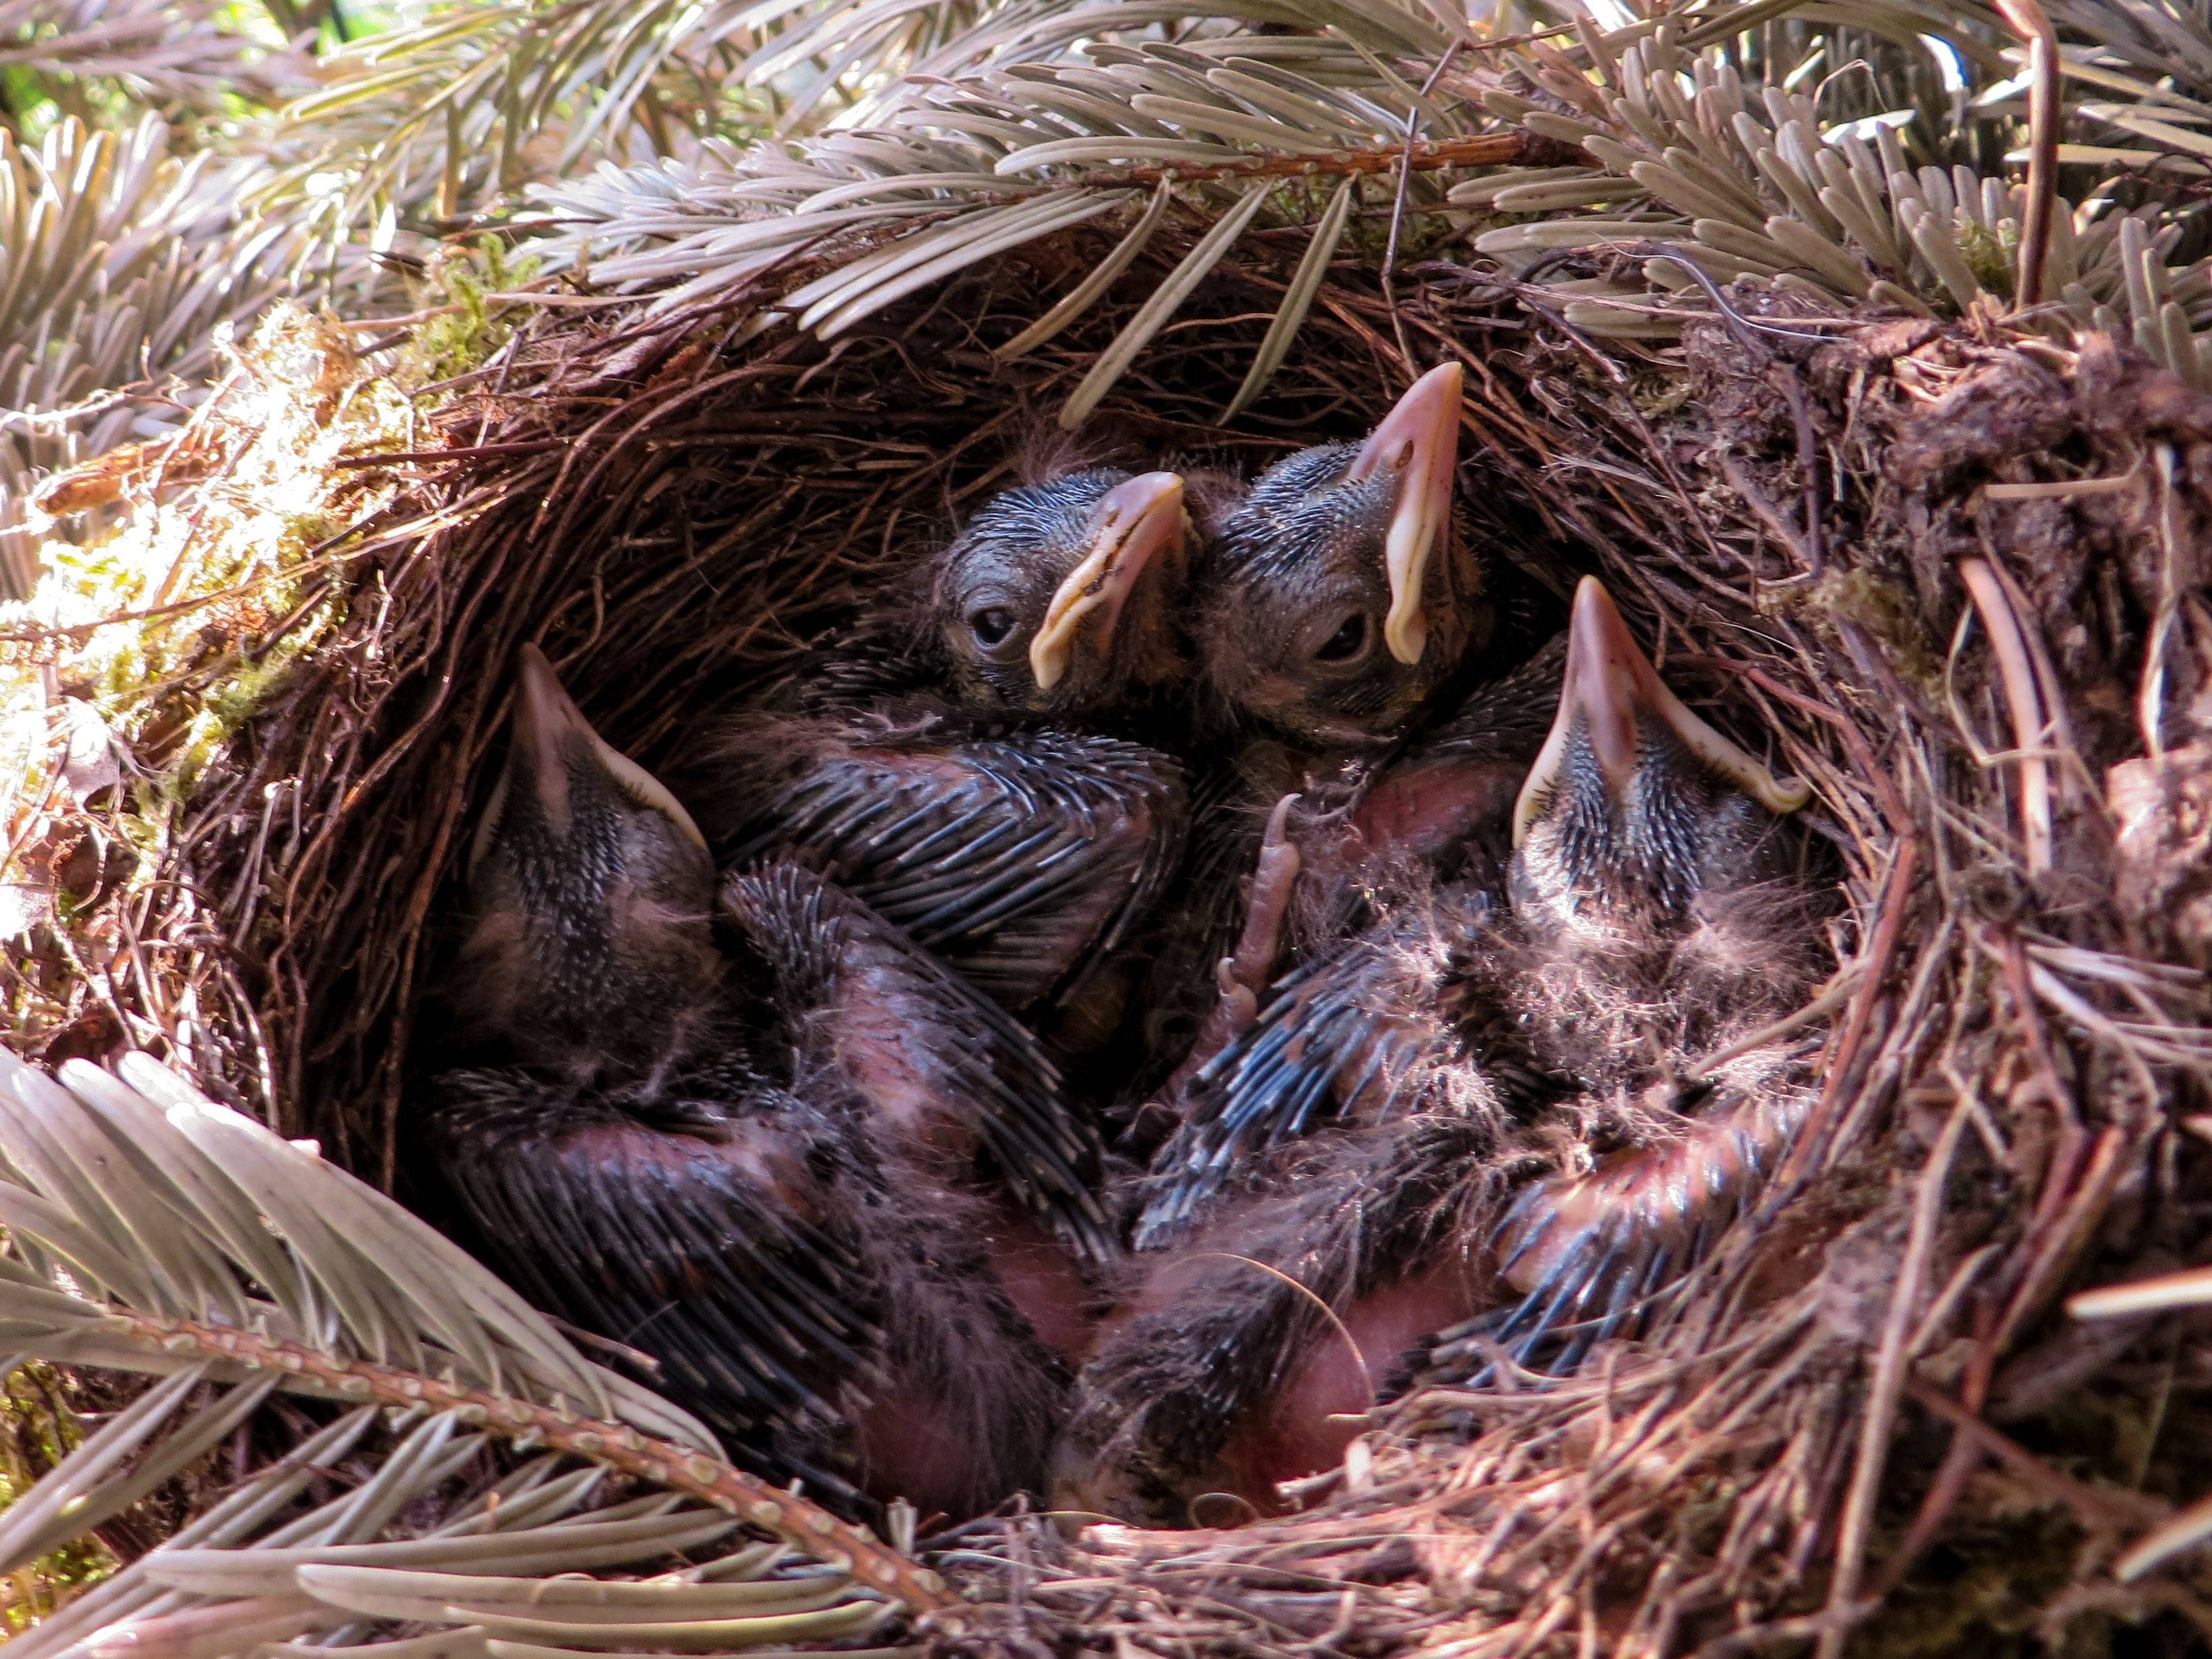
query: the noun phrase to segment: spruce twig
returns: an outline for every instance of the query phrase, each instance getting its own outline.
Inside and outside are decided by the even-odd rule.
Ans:
[[[605,1466],[690,1497],[772,1532],[791,1545],[921,1613],[958,1607],[940,1577],[799,1494],[777,1488],[720,1460],[617,1423],[368,1360],[339,1357],[300,1343],[191,1320],[167,1319],[112,1306],[104,1310],[111,1329],[152,1349],[233,1361],[251,1372],[276,1370],[352,1402],[453,1412],[460,1420],[527,1449],[538,1444]]]

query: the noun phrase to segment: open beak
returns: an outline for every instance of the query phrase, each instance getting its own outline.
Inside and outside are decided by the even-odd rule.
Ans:
[[[1595,578],[1585,576],[1575,593],[1562,694],[1554,722],[1516,803],[1512,842],[1518,848],[1562,770],[1572,734],[1580,723],[1608,790],[1618,799],[1626,794],[1640,763],[1639,722],[1649,721],[1672,732],[1691,753],[1777,814],[1796,811],[1810,798],[1810,787],[1796,778],[1778,779],[1762,763],[1696,715],[1667,687],[1634,640],[1607,592]]]
[[[1087,526],[1085,554],[1054,593],[1030,647],[1030,662],[1038,690],[1049,692],[1065,676],[1073,659],[1079,629],[1093,612],[1102,612],[1095,634],[1098,651],[1108,649],[1125,603],[1146,573],[1166,551],[1181,550],[1185,532],[1184,480],[1175,472],[1154,471],[1132,477],[1113,487],[1100,501]]]
[[[1440,538],[1448,532],[1452,507],[1464,379],[1462,365],[1450,361],[1425,374],[1400,399],[1362,446],[1346,476],[1355,483],[1388,468],[1400,477],[1398,494],[1386,535],[1385,557],[1391,598],[1383,628],[1385,643],[1399,663],[1417,665],[1425,649],[1428,627],[1421,604],[1425,573]]]
[[[640,804],[664,813],[704,852],[708,844],[690,814],[659,780],[603,740],[566,692],[543,652],[532,643],[521,647],[507,766],[480,826],[471,859],[471,868],[481,860],[511,791],[521,778],[535,793],[547,823],[562,833],[568,823],[571,763],[579,755],[598,764]]]

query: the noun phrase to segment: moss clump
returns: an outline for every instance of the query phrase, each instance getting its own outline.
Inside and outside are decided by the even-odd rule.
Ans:
[[[530,280],[536,262],[527,258],[510,260],[509,252],[499,238],[485,236],[473,246],[447,250],[434,259],[414,289],[419,309],[434,313],[416,328],[401,350],[394,378],[410,391],[435,386],[480,367],[505,347],[514,334],[514,307],[494,307],[489,297]]]
[[[228,372],[208,404],[181,432],[91,464],[92,485],[79,495],[112,522],[82,541],[53,533],[40,548],[46,574],[28,600],[0,611],[0,707],[24,741],[1,757],[23,777],[16,817],[0,825],[9,860],[0,869],[0,953],[34,970],[0,977],[0,1006],[22,1045],[34,1050],[106,1006],[87,978],[113,956],[112,926],[63,890],[57,862],[87,836],[135,853],[122,885],[103,881],[94,910],[155,877],[175,811],[207,763],[350,609],[348,531],[389,503],[400,485],[372,470],[340,464],[363,454],[405,448],[419,428],[419,410],[406,386],[356,353],[349,330],[295,306],[273,310],[247,342],[226,349]]]
[[[2010,295],[2013,288],[2017,259],[2016,236],[2005,234],[1975,220],[1967,220],[1953,226],[1954,239],[1975,280],[1991,295]],[[2013,228],[2008,221],[2002,229],[2010,231]]]
[[[82,1427],[66,1397],[63,1377],[50,1366],[35,1361],[16,1367],[0,1390],[0,1509],[3,1509],[82,1443]],[[0,1639],[25,1629],[55,1611],[114,1569],[116,1559],[94,1538],[73,1543],[0,1579]]]
[[[1802,616],[1834,634],[1836,622],[1853,623],[1880,644],[1890,665],[1932,703],[1941,702],[1942,666],[1926,635],[1917,601],[1908,589],[1863,566],[1832,568],[1817,580],[1794,587],[1765,590],[1761,596],[1763,608]]]

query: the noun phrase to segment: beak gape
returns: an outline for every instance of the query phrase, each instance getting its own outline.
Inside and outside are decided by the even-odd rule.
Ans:
[[[1673,733],[1691,753],[1777,814],[1796,811],[1810,798],[1811,789],[1797,778],[1778,779],[1765,765],[1693,714],[1666,685],[1635,641],[1607,591],[1595,577],[1583,577],[1574,599],[1562,693],[1553,725],[1516,802],[1512,842],[1520,846],[1563,768],[1573,733],[1583,731],[1608,792],[1617,801],[1625,796],[1638,770],[1641,747],[1638,726],[1645,720]]]
[[[547,826],[557,836],[567,833],[570,817],[571,768],[579,758],[599,767],[641,806],[662,812],[704,853],[708,844],[691,816],[658,779],[604,741],[566,692],[543,652],[533,643],[521,647],[507,763],[482,819],[469,861],[471,871],[483,860],[519,776],[526,773]]]
[[[1395,659],[1409,666],[1419,664],[1425,646],[1428,628],[1421,604],[1425,573],[1440,538],[1448,533],[1451,517],[1464,376],[1461,364],[1450,361],[1426,373],[1405,393],[1364,443],[1346,474],[1354,483],[1388,469],[1399,474],[1398,495],[1385,538],[1385,559],[1391,599],[1383,629],[1385,642]]]
[[[1114,486],[1100,501],[1087,526],[1085,554],[1052,596],[1029,651],[1032,673],[1039,690],[1050,691],[1065,676],[1073,659],[1079,625],[1092,611],[1103,611],[1096,635],[1097,650],[1107,650],[1126,602],[1144,574],[1166,551],[1181,550],[1185,529],[1184,479],[1172,472],[1157,471],[1139,475]]]

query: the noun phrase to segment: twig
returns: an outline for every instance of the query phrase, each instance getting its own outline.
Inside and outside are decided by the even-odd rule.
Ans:
[[[1540,135],[1518,131],[1364,147],[1303,155],[1258,155],[1237,161],[1200,165],[1133,167],[1118,173],[1092,173],[1054,184],[1054,187],[1100,190],[1157,186],[1160,182],[1192,183],[1258,177],[1367,176],[1401,167],[1413,173],[1453,167],[1542,162],[1564,158],[1580,159],[1578,152]]]
[[[2061,89],[2058,43],[2054,27],[2039,0],[1996,0],[1996,8],[2007,24],[2027,41],[2030,79],[2030,154],[2026,185],[2027,202],[2020,248],[2016,293],[2016,308],[2025,310],[2041,303],[2056,198]]]
[[[2048,740],[2049,728],[2033,665],[2016,615],[1990,567],[1983,560],[1963,561],[1960,572],[1977,613],[1990,636],[2014,726],[2015,743],[2013,757],[2020,769],[2021,789],[2019,808],[2027,869],[2032,875],[2047,873],[2052,866],[2054,842],[2050,769],[2042,748]]]
[[[903,1603],[917,1613],[959,1607],[939,1577],[804,1498],[778,1488],[693,1449],[641,1434],[634,1428],[364,1360],[340,1358],[308,1346],[240,1330],[112,1308],[110,1315],[118,1331],[160,1351],[228,1358],[253,1370],[272,1370],[311,1380],[342,1398],[398,1407],[453,1411],[465,1422],[509,1440],[532,1440],[681,1493],[768,1529],[810,1555]]]
[[[1896,949],[1920,854],[1920,843],[1915,837],[1899,841],[1877,905],[1875,930],[1864,959],[1865,970],[1843,1030],[1830,1060],[1820,1102],[1806,1122],[1774,1184],[1772,1202],[1789,1191],[1808,1172],[1827,1135],[1843,1094],[1844,1085],[1863,1041]]]
[[[1826,562],[1824,519],[1821,508],[1821,475],[1818,440],[1801,380],[1795,367],[1785,363],[1777,367],[1792,413],[1802,484],[1805,544],[1811,573],[1817,577],[1824,573]]]
[[[2198,1502],[2140,1540],[2113,1563],[2112,1575],[2122,1583],[2129,1583],[2144,1575],[2167,1558],[2212,1536],[2212,1498]]]
[[[1735,307],[1714,278],[1679,244],[1652,241],[1641,245],[1641,257],[1666,257],[1683,267],[1717,307],[1722,319],[1739,343],[1749,347],[1756,343],[1750,337],[1756,334],[1825,344],[1832,337],[1751,317]],[[1692,314],[1664,307],[1630,307],[1646,311],[1650,314],[1681,318]],[[1793,319],[1811,325],[1845,320],[1838,319],[1804,318]]]
[[[1401,165],[1399,168],[1390,222],[1380,274],[1380,286],[1396,337],[1401,357],[1409,374],[1413,373],[1414,360],[1395,297],[1395,270],[1413,172],[1423,103],[1458,52],[1463,42],[1455,39],[1440,56],[1421,88],[1419,97],[1409,103]]]
[[[2212,1267],[2195,1267],[2144,1279],[2102,1287],[2075,1295],[2065,1304],[2068,1313],[2076,1319],[2102,1319],[2176,1310],[2212,1303]]]
[[[2115,1494],[2093,1488],[2049,1467],[2009,1437],[1935,1389],[1915,1380],[1906,1386],[1913,1401],[2034,1485],[2096,1522],[2111,1528],[2126,1525],[2130,1517],[2115,1500]],[[2156,1507],[2156,1500],[2137,1494],[2128,1494],[2136,1511]]]
[[[331,464],[337,469],[371,469],[398,463],[446,463],[495,455],[535,454],[561,448],[560,439],[542,438],[423,451],[401,452],[380,452],[340,457]]]
[[[2104,1129],[2093,1146],[2075,1193],[2037,1245],[2000,1322],[1996,1340],[2000,1348],[2008,1345],[2015,1334],[2041,1306],[2048,1291],[2054,1286],[2104,1214],[2112,1192],[2127,1167],[2124,1158],[2128,1137],[2115,1125]]]
[[[1838,1659],[1849,1632],[1881,1479],[1890,1447],[1899,1395],[1905,1382],[1905,1340],[1913,1322],[1913,1308],[1932,1253],[1943,1192],[1958,1146],[1969,1119],[1968,1101],[1962,1099],[1954,1108],[1923,1172],[1905,1254],[1885,1317],[1882,1339],[1863,1415],[1857,1460],[1839,1524],[1837,1561],[1826,1607],[1832,1623],[1820,1633],[1819,1659]]]

